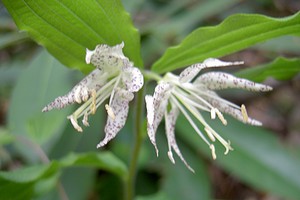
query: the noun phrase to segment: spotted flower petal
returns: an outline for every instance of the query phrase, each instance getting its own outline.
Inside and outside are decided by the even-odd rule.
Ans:
[[[116,69],[123,66],[132,66],[132,64],[127,57],[123,54],[122,50],[124,46],[124,42],[112,47],[105,44],[97,45],[95,49],[96,50],[90,50],[86,49],[86,63],[90,63],[97,67],[98,68],[102,69],[107,68],[112,69]]]
[[[202,75],[197,78],[194,82],[195,85],[199,84],[203,84],[206,88],[214,90],[218,90],[228,88],[239,88],[251,91],[258,91],[263,92],[272,90],[273,89],[269,86],[253,82],[245,79],[239,78],[227,73],[217,72],[210,72]]]
[[[105,138],[97,145],[97,149],[105,145],[116,136],[119,131],[124,127],[127,118],[129,107],[129,103],[134,97],[134,95],[130,92],[120,88],[116,88],[116,91],[111,105],[106,107],[110,108],[106,110],[108,110],[108,115],[107,122],[105,128]]]
[[[139,91],[142,87],[144,83],[143,75],[142,74],[138,68],[134,67],[126,66],[127,67],[123,67],[122,80],[125,85],[126,89],[131,92],[135,92]]]
[[[240,121],[251,125],[257,126],[261,126],[262,124],[260,121],[253,119],[249,117],[248,116],[244,117],[241,107],[239,107],[236,105],[232,104],[232,103],[225,100],[223,100],[216,94],[214,94],[216,98],[206,97],[207,100],[213,107],[218,108],[219,111],[230,115]]]
[[[96,46],[95,50],[86,50],[86,63],[93,64],[96,68],[78,84],[66,95],[57,98],[43,109],[44,112],[55,108],[59,109],[76,102],[82,104],[75,112],[68,116],[73,126],[77,131],[82,132],[83,130],[77,120],[82,117],[82,124],[89,127],[88,118],[90,114],[94,114],[99,106],[107,100],[110,102],[104,106],[107,110],[108,118],[105,130],[106,135],[104,139],[98,146],[99,147],[104,145],[114,137],[124,125],[125,123],[128,112],[128,104],[134,97],[132,92],[136,92],[143,86],[143,77],[138,68],[133,67],[133,63],[123,54],[122,50],[124,46],[123,42],[113,47],[103,44]]]
[[[164,115],[164,113],[167,107],[168,101],[169,96],[171,91],[171,85],[165,82],[162,82],[156,86],[154,94],[152,98],[148,94],[145,98],[147,111],[150,114],[147,114],[147,122],[148,120],[147,127],[147,132],[150,139],[156,150],[156,154],[158,155],[158,151],[156,143],[155,134],[159,124],[161,121]]]
[[[168,154],[169,158],[174,165],[175,163],[175,161],[173,157],[172,150],[172,148],[175,152],[190,171],[194,172],[194,171],[188,164],[181,153],[176,141],[175,136],[175,126],[177,118],[179,114],[179,111],[177,107],[173,106],[173,107],[170,112],[165,114],[166,132],[168,143],[168,147],[169,149]]]
[[[92,90],[98,90],[104,85],[106,81],[106,77],[104,76],[102,71],[98,69],[95,69],[88,75],[83,79],[76,85],[73,88],[69,93],[63,96],[60,96],[43,108],[42,112],[46,112],[51,110],[54,109],[61,109],[67,106],[68,105],[75,103],[75,102],[80,103],[83,101],[85,101],[90,97]]]
[[[203,63],[199,63],[192,65],[184,70],[183,70],[179,76],[179,78],[180,82],[184,83],[185,82],[189,82],[193,80],[202,69],[214,67],[223,67],[233,65],[239,65],[244,63],[239,61],[235,62],[226,62],[213,58],[207,58]]]
[[[237,78],[231,75],[225,73],[213,72],[205,73],[194,79],[203,68],[220,67],[231,65],[236,65],[243,64],[243,62],[226,62],[211,58],[201,63],[192,65],[186,69],[178,76],[168,72],[160,81],[156,88],[153,96],[146,95],[147,117],[148,125],[147,129],[150,140],[158,152],[155,141],[155,136],[157,128],[163,116],[163,109],[165,114],[166,131],[168,142],[168,155],[173,164],[175,161],[172,152],[173,149],[190,171],[194,171],[187,163],[183,157],[176,143],[174,129],[178,113],[180,111],[197,133],[209,147],[211,151],[213,159],[216,159],[217,155],[215,151],[215,147],[214,142],[219,141],[225,148],[225,155],[233,149],[230,144],[230,141],[227,141],[210,126],[202,115],[202,111],[210,112],[212,120],[217,118],[225,125],[227,125],[227,121],[222,113],[226,113],[245,123],[253,125],[261,125],[261,122],[248,117],[246,109],[244,105],[238,106],[218,96],[213,90],[229,88],[240,88],[252,91],[270,91],[271,87],[249,81],[245,79]],[[205,133],[199,129],[195,120],[203,125]],[[168,113],[168,103],[173,108]]]

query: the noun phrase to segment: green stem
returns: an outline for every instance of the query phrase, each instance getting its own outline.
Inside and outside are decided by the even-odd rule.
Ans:
[[[131,160],[129,166],[129,176],[126,183],[125,190],[126,188],[125,195],[125,199],[127,200],[131,200],[134,198],[135,190],[135,184],[137,168],[137,164],[141,146],[142,144],[143,139],[142,128],[142,121],[143,115],[142,117],[143,111],[143,96],[144,88],[142,88],[138,93],[137,102],[135,124],[135,139],[134,148],[132,152]]]
[[[142,72],[144,76],[145,79],[148,80],[154,80],[159,81],[163,78],[158,74],[148,70],[143,70]]]

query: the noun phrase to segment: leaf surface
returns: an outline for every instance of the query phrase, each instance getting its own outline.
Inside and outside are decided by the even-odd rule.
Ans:
[[[40,44],[46,47],[50,53],[66,66],[79,69],[84,72],[91,71],[92,66],[85,64],[85,54],[86,48],[94,49],[97,44],[102,44],[115,45],[124,41],[125,45],[124,49],[125,53],[135,65],[141,67],[142,63],[140,52],[140,41],[138,31],[134,28],[129,15],[124,9],[120,0],[100,0],[88,1],[76,0],[72,1],[66,0],[17,0],[13,1],[9,0],[4,0],[3,2],[9,12],[12,16],[17,25],[20,30],[28,32],[30,36]]]
[[[261,191],[267,192],[290,199],[297,199],[300,194],[300,174],[298,173],[300,166],[300,157],[286,148],[273,134],[260,127],[252,127],[241,123],[231,118],[227,117],[228,125],[225,127],[218,122],[207,119],[207,120],[218,133],[227,140],[231,140],[231,146],[235,149],[227,155],[222,154],[226,150],[218,142],[214,143],[216,146],[217,159],[213,162],[217,163],[229,173],[249,184]],[[189,144],[196,150],[200,150],[211,160],[211,152],[209,148],[191,127],[187,121],[182,118],[181,117],[179,122],[180,126],[176,126],[181,138]]]
[[[300,59],[296,58],[291,59],[280,57],[278,57],[278,58],[271,62],[266,64],[242,70],[235,74],[236,76],[244,78],[249,79],[256,82],[262,82],[269,77],[271,77],[281,81],[288,80],[292,78],[300,72]]]
[[[292,16],[281,18],[273,18],[255,14],[236,14],[229,17],[220,24],[216,26],[199,28],[186,37],[178,46],[168,48],[162,57],[153,65],[152,69],[158,73],[162,73],[170,71],[203,61],[204,59],[212,57],[216,58],[230,54],[246,48],[263,41],[285,35],[295,35],[299,36],[300,24],[300,11]]]

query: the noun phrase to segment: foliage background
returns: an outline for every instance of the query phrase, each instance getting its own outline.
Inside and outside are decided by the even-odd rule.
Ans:
[[[103,125],[105,121],[105,112],[98,111],[83,134],[78,134],[71,126],[66,117],[75,107],[70,107],[60,111],[55,111],[45,114],[40,112],[43,106],[57,96],[65,94],[83,75],[80,71],[69,69],[59,62],[23,32],[19,32],[12,19],[1,2],[0,23],[0,126],[0,199],[40,199],[120,199],[123,192],[123,183],[128,174],[127,167],[133,144],[132,124],[135,116],[130,116],[126,126],[110,144],[99,154],[95,147],[103,135]],[[299,151],[300,137],[300,106],[299,55],[300,45],[299,33],[294,35],[275,38],[222,58],[226,60],[242,60],[251,68],[237,72],[237,76],[246,77],[259,82],[264,81],[275,88],[273,92],[265,94],[257,94],[238,91],[226,91],[221,95],[238,104],[245,103],[249,111],[249,115],[263,122],[264,128],[250,127],[230,119],[228,127],[222,127],[220,123],[212,122],[220,134],[231,141],[235,150],[228,156],[222,156],[223,149],[218,149],[218,160],[212,161],[209,150],[197,136],[185,120],[181,118],[176,132],[183,154],[195,170],[195,174],[190,173],[179,160],[173,166],[168,159],[164,127],[161,127],[157,140],[160,150],[160,157],[156,159],[154,150],[147,138],[143,143],[139,159],[136,187],[137,199],[229,199],[297,199],[300,195],[300,155]],[[284,1],[280,0],[248,1],[232,0],[228,1],[218,0],[213,1],[177,0],[123,0],[124,7],[130,14],[134,24],[141,34],[141,47],[142,62],[138,54],[139,45],[132,40],[132,49],[125,50],[140,68],[144,65],[147,70],[158,60],[168,47],[179,44],[190,32],[199,27],[217,25],[230,15],[237,13],[257,13],[275,17],[289,16],[300,10],[300,3],[296,0]],[[80,33],[77,37],[91,50],[98,37]],[[106,33],[108,39],[101,40],[106,43],[115,42],[109,38],[110,33]],[[77,68],[85,73],[89,70],[82,65]],[[239,69],[230,67],[228,72],[235,72]],[[83,52],[79,52],[74,50],[74,54],[85,56]],[[145,93],[152,93],[153,88],[149,87]],[[95,12],[90,12],[86,16],[93,16]],[[19,169],[16,173],[9,173]],[[154,64],[154,69],[159,70]]]

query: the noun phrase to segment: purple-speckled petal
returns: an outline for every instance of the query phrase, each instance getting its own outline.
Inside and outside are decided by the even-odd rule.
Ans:
[[[156,150],[157,156],[158,154],[158,150],[156,146],[155,134],[158,127],[163,117],[168,104],[168,99],[170,95],[171,91],[171,87],[172,88],[170,84],[166,82],[162,82],[156,86],[153,97],[152,98],[149,94],[145,97],[147,112],[147,132],[150,140],[154,146]]]
[[[203,63],[199,63],[192,65],[184,70],[183,70],[179,76],[179,78],[180,82],[184,83],[185,82],[189,82],[193,80],[202,69],[206,68],[217,67],[221,67],[233,65],[239,65],[244,63],[239,61],[235,62],[226,62],[213,58],[209,58],[205,60],[204,61]]]
[[[211,98],[207,98],[208,102],[211,103],[212,106],[216,108],[220,111],[224,113],[226,113],[230,115],[240,121],[244,123],[245,123],[256,126],[261,126],[262,124],[260,121],[253,119],[249,117],[248,116],[246,123],[245,120],[243,117],[241,110],[240,110],[229,105],[222,101],[220,101],[216,99]]]
[[[139,91],[142,87],[144,83],[144,79],[142,74],[138,68],[134,67],[123,67],[122,80],[125,85],[126,89],[131,92],[135,92]]]
[[[134,95],[130,92],[123,89],[117,88],[115,92],[115,95],[111,104],[110,107],[115,117],[113,118],[110,116],[108,116],[107,121],[105,128],[105,138],[97,145],[97,149],[105,145],[116,136],[119,131],[124,127],[127,118],[129,107],[129,103],[134,97]]]
[[[210,72],[204,74],[200,76],[195,80],[194,84],[201,84],[205,85],[208,89],[217,90],[228,88],[239,88],[251,91],[258,91],[263,92],[272,90],[273,89],[269,86],[253,82],[245,79],[239,78],[227,73],[217,72]]]
[[[106,77],[103,76],[103,72],[97,68],[94,70],[77,84],[72,89],[69,93],[63,96],[60,96],[43,108],[42,112],[46,112],[51,110],[55,108],[56,109],[61,109],[67,106],[76,102],[81,104],[81,101],[86,101],[89,97],[91,93],[92,90],[98,90],[104,85],[106,81]]]
[[[177,118],[179,114],[179,111],[177,107],[172,107],[171,111],[167,114],[166,113],[165,119],[166,127],[165,125],[168,143],[168,147],[169,149],[168,153],[169,159],[173,162],[171,163],[175,163],[172,152],[172,148],[174,150],[181,160],[186,166],[190,171],[194,172],[194,171],[189,165],[186,161],[181,153],[176,141],[175,134],[175,126]]]
[[[122,50],[124,46],[124,42],[114,46],[109,46],[105,44],[97,45],[95,49],[96,50],[90,50],[86,49],[86,63],[90,63],[97,67],[97,68],[107,70],[113,67],[117,67],[117,68],[125,65],[128,66],[132,66],[132,64],[127,57],[123,54]]]

